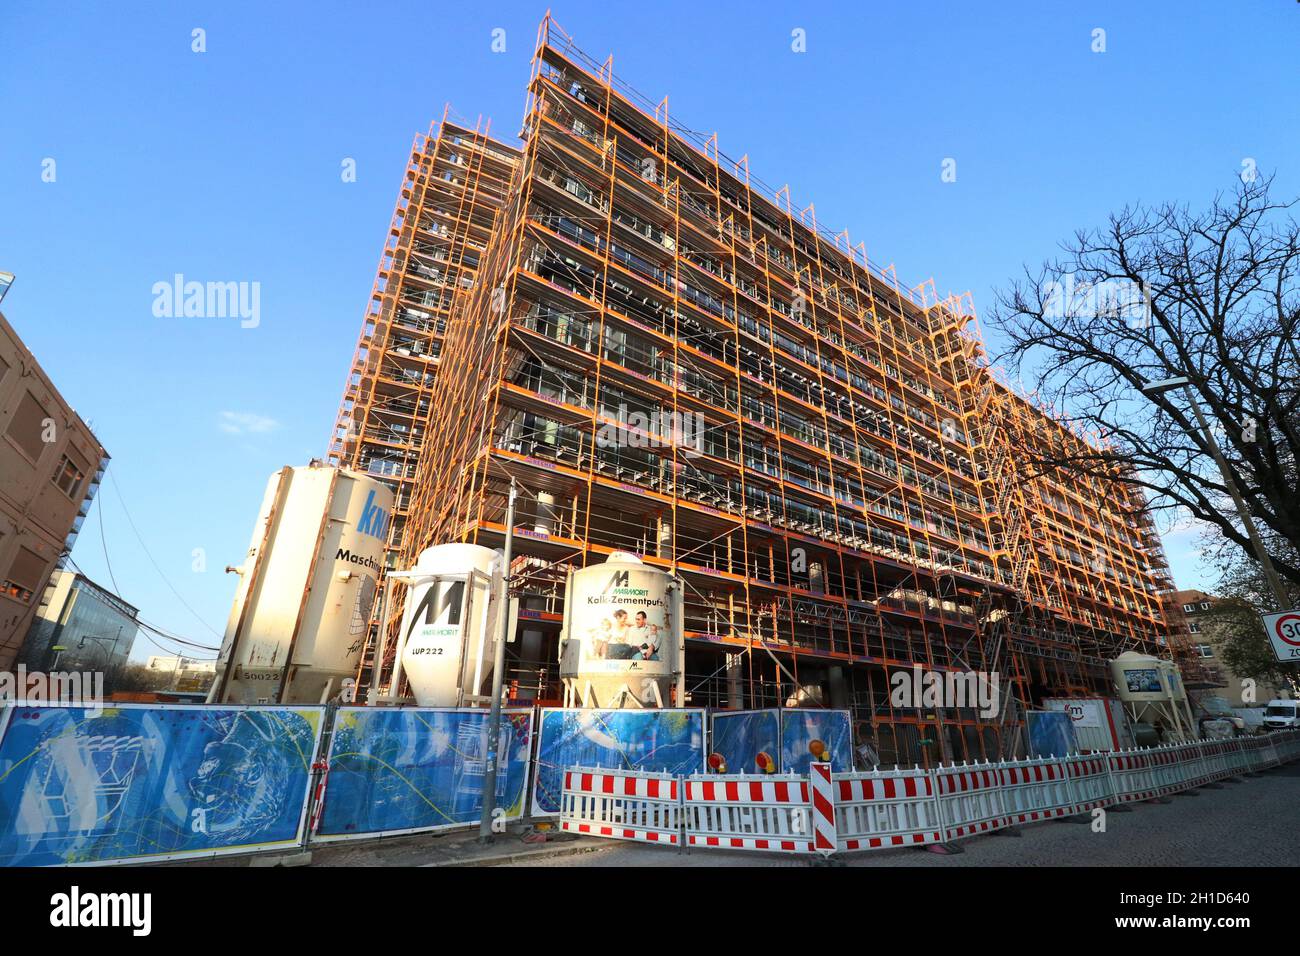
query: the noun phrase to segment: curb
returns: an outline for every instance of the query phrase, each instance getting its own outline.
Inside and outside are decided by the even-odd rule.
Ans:
[[[420,864],[421,868],[432,867],[487,867],[544,858],[560,858],[598,852],[609,848],[609,844],[592,842],[575,845],[561,845],[553,847],[542,847],[530,850],[522,850],[464,860],[449,860]]]

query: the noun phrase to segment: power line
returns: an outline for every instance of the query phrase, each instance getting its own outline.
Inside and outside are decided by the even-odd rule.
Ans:
[[[184,646],[202,649],[212,651],[219,651],[220,647],[192,641],[179,637],[164,630],[156,626],[137,618],[137,623],[143,628],[156,634],[161,637],[175,642]]]
[[[151,644],[157,649],[165,653],[192,660],[216,660],[216,658],[206,658],[192,657],[177,652],[160,644],[151,637],[146,631],[141,635],[147,642]]]
[[[111,470],[105,470],[112,484],[116,495],[130,526],[146,555],[166,585],[185,608],[206,628],[219,638],[223,636],[209,625],[205,619],[188,604],[168,579],[148,549],[126,506],[119,484],[115,481],[115,476]],[[101,513],[101,527],[102,525],[102,511]]]
[[[99,528],[101,535],[101,544],[104,558],[110,579],[113,585],[115,593],[120,596],[122,592],[116,581],[113,573],[108,555],[104,530],[103,509],[102,501],[96,509],[98,517]]]
[[[183,646],[212,651],[219,651],[220,647],[197,642],[180,637],[157,626],[147,622],[137,616],[134,620],[138,628],[151,632],[166,640],[172,641]],[[84,570],[69,556],[67,560],[74,570],[85,576]],[[151,640],[155,647],[167,650]]]

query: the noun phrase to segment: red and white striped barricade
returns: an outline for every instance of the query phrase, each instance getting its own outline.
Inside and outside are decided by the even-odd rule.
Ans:
[[[1149,752],[1140,750],[1128,750],[1108,755],[1109,770],[1113,781],[1116,803],[1126,803],[1150,800],[1160,795],[1154,780]]]
[[[1106,754],[1076,755],[1063,759],[1074,800],[1071,814],[1088,813],[1097,808],[1110,805],[1115,799],[1107,753]]]
[[[803,853],[815,852],[814,819],[808,778],[793,775],[693,775],[686,778],[684,784],[685,845],[724,848]]]
[[[1204,774],[1204,765],[1201,750],[1196,742],[1189,742],[1175,746],[1178,757],[1178,769],[1181,786],[1183,790],[1198,786],[1203,782]]]
[[[1185,766],[1177,747],[1173,745],[1162,745],[1148,750],[1147,754],[1150,763],[1151,781],[1157,796],[1166,796],[1188,789],[1184,777]]]
[[[1272,734],[1266,734],[1256,739],[1256,745],[1254,757],[1254,771],[1259,772],[1274,766],[1275,745],[1272,740]]]
[[[835,774],[837,847],[842,851],[853,851],[924,845],[944,842],[943,832],[932,774],[921,769],[903,770],[897,768],[889,772],[874,771]]]
[[[1003,806],[1010,824],[1023,824],[1072,814],[1075,801],[1070,785],[1065,761],[1055,758],[1035,758],[1024,760],[1002,762],[996,767],[1003,794]]]
[[[835,793],[830,762],[819,762],[815,761],[810,764],[809,781],[813,823],[814,850],[819,853],[828,856],[837,850]]]
[[[1264,759],[1262,755],[1264,751],[1264,737],[1251,737],[1242,748],[1243,752],[1242,774],[1257,774]]]
[[[1228,742],[1225,752],[1226,777],[1236,776],[1241,772],[1244,748],[1246,738],[1238,737]]]
[[[1266,769],[1279,766],[1282,762],[1278,749],[1278,743],[1275,734],[1269,734],[1264,739],[1265,743],[1261,751],[1261,761],[1262,767]]]
[[[981,833],[992,832],[1008,825],[997,767],[989,763],[970,765],[964,764],[937,768],[934,772],[936,794],[944,829],[944,843]]]
[[[1211,742],[1205,741],[1198,741],[1192,744],[1194,755],[1191,761],[1193,769],[1192,776],[1192,786],[1199,787],[1211,782],[1213,778],[1213,760],[1211,752]]]
[[[1229,740],[1219,740],[1211,743],[1211,751],[1212,779],[1217,782],[1231,775],[1231,770],[1228,757],[1229,751],[1233,741]]]
[[[312,764],[312,770],[318,774],[317,782],[312,801],[312,807],[308,831],[310,835],[315,835],[318,831],[323,810],[324,797],[329,770],[329,762],[324,760]]]
[[[1279,757],[1282,762],[1290,762],[1300,757],[1300,731],[1294,730],[1286,730],[1276,735],[1278,739],[1275,743],[1275,747],[1279,753]]]
[[[643,842],[680,846],[681,810],[681,790],[678,779],[669,774],[574,767],[565,770],[560,811],[560,828],[569,832]]]

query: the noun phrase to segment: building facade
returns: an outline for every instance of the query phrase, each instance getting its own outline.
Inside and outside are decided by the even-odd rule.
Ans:
[[[415,138],[328,449],[328,463],[356,470],[387,482],[395,491],[395,508],[388,530],[388,560],[402,550],[417,466],[429,431],[435,372],[441,360],[447,324],[456,297],[472,287],[518,156],[518,151],[492,139],[481,121],[473,127],[451,120],[449,109],[429,133]],[[383,602],[376,601],[376,616]]]
[[[1014,751],[1024,708],[1046,695],[1111,693],[1104,661],[1127,649],[1167,654],[1160,590],[1171,587],[1163,554],[1139,496],[1118,477],[1095,486],[1022,474],[1018,442],[1085,442],[998,380],[986,362],[969,297],[938,298],[931,282],[909,290],[867,259],[864,247],[818,226],[815,213],[751,178],[747,159],[730,160],[718,148],[612,77],[612,65],[587,58],[549,18],[542,24],[528,92],[521,162],[475,286],[453,310],[433,399],[431,429],[439,436],[421,458],[404,550],[404,567],[429,544],[458,541],[501,546],[509,482],[521,489],[513,537],[523,639],[512,649],[509,681],[520,698],[557,698],[555,664],[565,573],[622,549],[676,573],[686,582],[687,698],[677,704],[747,708],[812,702],[853,709],[859,735],[887,762],[980,759]],[[891,700],[891,676],[914,667],[996,673],[1010,702],[992,719],[969,707],[901,708]]]
[[[35,618],[18,658],[30,671],[98,671],[104,673],[106,690],[112,691],[115,676],[128,660],[139,630],[137,609],[112,592],[98,585],[80,573],[61,569],[53,572],[41,598]]]
[[[32,625],[50,577],[63,556],[69,552],[100,483],[109,457],[86,424],[61,396],[7,320],[0,313],[0,671],[11,668],[24,638]]]
[[[1234,673],[1225,663],[1222,657],[1224,638],[1219,624],[1212,613],[1219,599],[1203,591],[1194,589],[1171,591],[1167,596],[1170,618],[1181,617],[1185,623],[1189,646],[1194,657],[1217,679],[1213,693],[1226,698],[1233,706],[1248,707],[1266,704],[1269,700],[1282,695],[1282,689],[1274,683]]]

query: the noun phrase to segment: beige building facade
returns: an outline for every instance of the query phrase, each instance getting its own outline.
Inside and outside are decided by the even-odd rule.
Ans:
[[[67,403],[4,316],[0,312],[0,670],[10,669],[33,621],[52,572],[72,544],[100,482],[108,456],[85,422]]]

